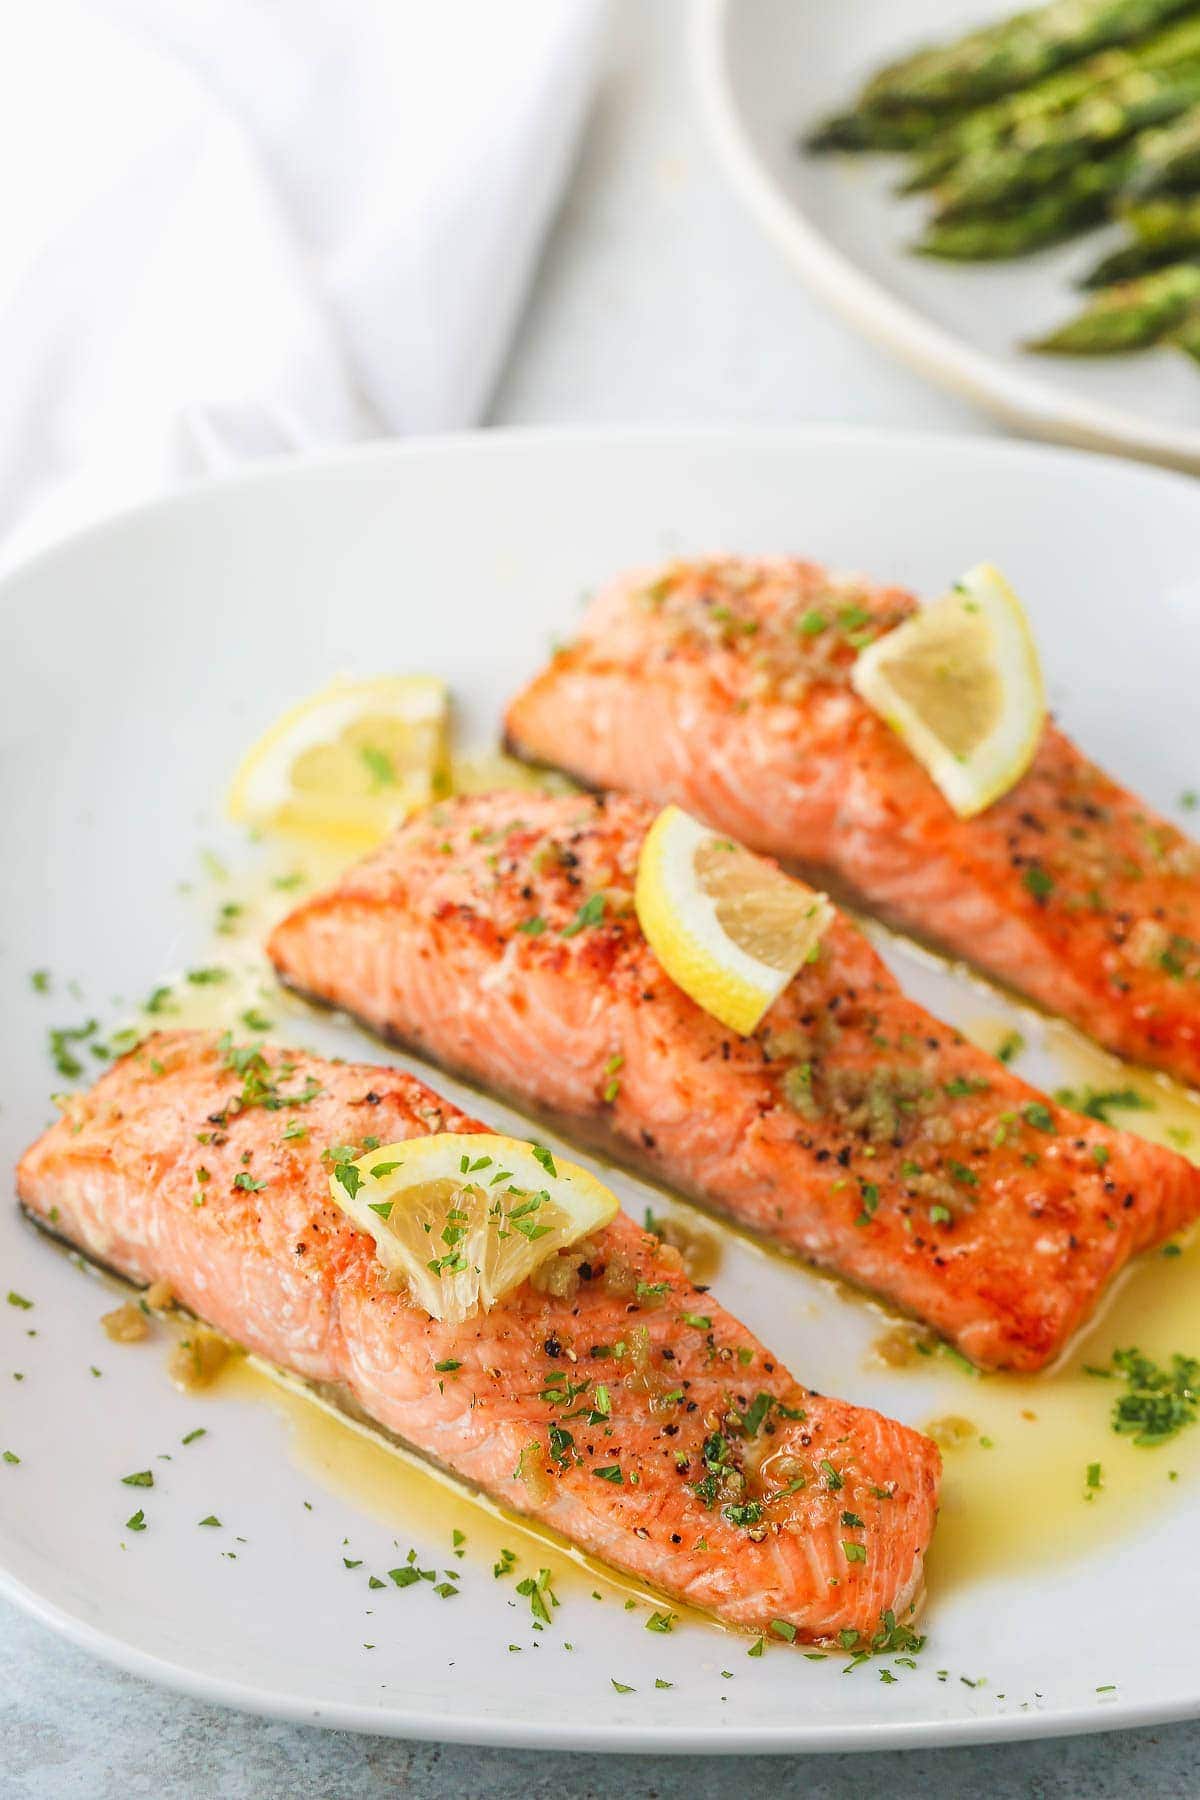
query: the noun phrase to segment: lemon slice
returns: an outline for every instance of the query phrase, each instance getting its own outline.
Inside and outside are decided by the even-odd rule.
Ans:
[[[547,1259],[609,1223],[619,1210],[617,1198],[582,1167],[554,1158],[546,1148],[495,1134],[439,1134],[383,1146],[352,1162],[338,1163],[330,1180],[332,1198],[351,1220],[375,1239],[378,1257],[389,1272],[404,1279],[414,1300],[436,1319],[456,1323],[490,1308],[524,1282]]]
[[[382,840],[409,812],[443,792],[447,760],[448,691],[443,681],[427,676],[396,676],[357,681],[341,678],[285,713],[248,751],[235,774],[228,797],[228,812],[233,821],[286,832],[298,832],[368,846]]]
[[[859,694],[898,734],[934,780],[955,812],[966,819],[984,810],[1019,781],[1034,758],[1046,718],[1045,692],[1036,644],[1022,605],[997,568],[983,563],[967,573],[950,594],[924,608],[862,652],[853,667],[852,682]]]
[[[677,807],[669,806],[659,815],[645,838],[639,858],[634,902],[642,930],[668,976],[707,1012],[740,1035],[748,1035],[802,966],[814,957],[834,910],[825,896],[783,874],[775,865],[711,831]]]

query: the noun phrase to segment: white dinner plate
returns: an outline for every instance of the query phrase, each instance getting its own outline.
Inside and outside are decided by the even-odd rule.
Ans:
[[[211,933],[217,909],[256,891],[248,871],[266,854],[221,822],[219,795],[240,752],[280,710],[337,671],[436,670],[451,680],[464,736],[487,741],[506,697],[571,622],[585,592],[620,568],[684,551],[800,552],[935,592],[981,557],[996,559],[1028,600],[1061,715],[1085,745],[1165,808],[1200,778],[1194,699],[1200,688],[1200,496],[1183,478],[1090,456],[991,442],[815,430],[786,433],[494,434],[298,462],[207,485],[87,531],[8,576],[0,592],[0,762],[8,876],[0,893],[0,990],[5,1024],[0,1146],[8,1166],[51,1115],[47,1031],[98,1017],[105,1031],[172,970],[248,951],[245,914],[229,939]],[[165,1332],[138,1346],[109,1343],[97,1322],[113,1299],[8,1207],[0,1211],[0,1447],[20,1460],[0,1463],[0,1589],[82,1644],[188,1693],[290,1718],[371,1731],[519,1745],[686,1751],[855,1749],[1109,1728],[1200,1714],[1194,1623],[1200,1600],[1194,1532],[1200,1447],[1143,1452],[1162,1479],[1122,1532],[1098,1537],[1052,1517],[1037,1486],[1014,1477],[1002,1433],[987,1452],[1005,1517],[1036,1522],[1033,1564],[981,1536],[973,1567],[931,1571],[926,1646],[912,1667],[809,1660],[779,1644],[750,1659],[746,1640],[690,1618],[666,1635],[645,1629],[649,1610],[549,1553],[562,1603],[540,1635],[515,1584],[543,1560],[528,1540],[420,1482],[364,1485],[351,1440],[290,1427],[271,1405],[239,1391],[182,1396],[164,1378]],[[935,1413],[969,1414],[997,1390],[937,1358],[916,1375],[871,1360],[881,1319],[863,1299],[722,1232],[718,1292],[808,1382],[923,1423]],[[968,980],[896,945],[890,960],[918,998],[965,1024],[1001,1006]],[[349,1025],[292,1004],[274,1033],[335,1053],[399,1062]],[[421,1565],[458,1571],[457,1598],[385,1580],[412,1545]],[[632,1178],[612,1177],[632,1212],[666,1204]],[[1029,1024],[1029,1075],[1054,1081],[1052,1055]],[[498,1541],[521,1557],[512,1577],[492,1576]],[[122,1485],[124,1475],[150,1468],[153,1490]],[[1115,1457],[1101,1407],[1096,1454]],[[1103,1501],[1123,1518],[1117,1473]],[[476,1098],[468,1102],[501,1122],[513,1116]]]
[[[807,281],[860,330],[939,384],[968,397],[1026,433],[1200,470],[1200,375],[1181,353],[1157,351],[1104,359],[1034,356],[1019,347],[1078,311],[1084,297],[1072,285],[1122,234],[1114,227],[1022,259],[1000,264],[950,265],[908,253],[927,209],[923,196],[898,201],[892,191],[902,164],[899,158],[800,155],[797,140],[826,115],[847,107],[865,76],[906,50],[1004,13],[1004,0],[767,0],[706,0],[696,13],[697,64],[706,110],[724,161],[746,203]]]

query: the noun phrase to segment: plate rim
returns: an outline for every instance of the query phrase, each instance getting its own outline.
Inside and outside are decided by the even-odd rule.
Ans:
[[[552,424],[489,426],[395,438],[382,437],[355,443],[271,455],[219,474],[202,475],[167,490],[126,502],[21,553],[11,561],[0,560],[0,609],[7,605],[9,589],[20,580],[89,543],[97,543],[141,519],[205,504],[207,496],[291,479],[295,475],[332,475],[372,465],[497,448],[511,449],[626,444],[640,446],[681,444],[801,450],[809,446],[836,445],[890,447],[900,456],[935,448],[963,455],[1012,461],[1039,460],[1051,467],[1105,468],[1126,478],[1172,487],[1179,497],[1197,501],[1200,491],[1186,469],[1149,458],[1135,458],[1109,444],[1064,441],[1056,437],[1000,437],[983,430],[946,430],[856,421],[807,420],[791,424],[760,424],[756,422]],[[732,0],[700,0],[713,11],[731,4]]]
[[[216,1675],[147,1650],[116,1630],[104,1629],[0,1566],[0,1595],[83,1650],[129,1673],[191,1698],[282,1721],[384,1736],[512,1748],[673,1755],[839,1753],[942,1747],[1060,1737],[1200,1719],[1200,1684],[1194,1693],[1100,1706],[1089,1701],[1047,1712],[992,1713],[956,1718],[813,1724],[800,1719],[776,1724],[710,1726],[629,1723],[590,1727],[567,1721],[524,1721],[454,1709],[443,1713],[300,1696],[284,1688]],[[125,507],[44,546],[0,572],[0,609],[5,609],[27,578],[151,517],[164,517],[212,504],[225,494],[312,476],[333,477],[410,461],[606,445],[738,447],[747,452],[781,450],[799,453],[839,444],[851,449],[867,443],[902,454],[920,451],[1066,469],[1107,468],[1128,484],[1148,483],[1196,506],[1200,492],[1184,475],[1111,456],[981,434],[902,430],[868,425],[558,426],[492,429],[368,444],[280,457]]]
[[[1084,399],[1065,402],[1056,389],[1034,377],[1010,372],[992,354],[976,348],[885,289],[825,237],[768,171],[750,139],[736,101],[726,48],[736,11],[735,0],[701,0],[692,19],[692,64],[703,112],[719,156],[734,189],[761,228],[824,301],[862,335],[914,369],[934,385],[968,399],[1014,429],[1072,447],[1116,453],[1179,470],[1200,474],[1200,433],[1155,426],[1136,414]]]
[[[512,1749],[572,1751],[583,1754],[741,1755],[854,1754],[911,1749],[935,1749],[1086,1735],[1188,1722],[1200,1718],[1200,1691],[1185,1702],[1151,1700],[1120,1707],[1120,1718],[1106,1717],[1104,1708],[1086,1704],[1055,1712],[1021,1712],[942,1720],[886,1721],[819,1726],[791,1725],[717,1728],[679,1725],[582,1727],[568,1722],[515,1721],[498,1716],[371,1707],[347,1702],[304,1699],[277,1688],[215,1676],[144,1650],[127,1638],[99,1628],[42,1595],[0,1567],[0,1596],[84,1651],[133,1676],[198,1701],[273,1720],[384,1737]]]

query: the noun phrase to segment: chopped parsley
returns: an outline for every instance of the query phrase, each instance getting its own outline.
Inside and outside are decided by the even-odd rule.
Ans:
[[[1038,864],[1032,864],[1025,869],[1022,878],[1022,886],[1039,901],[1046,899],[1053,890],[1055,885],[1053,877]]]
[[[383,750],[370,744],[360,745],[360,754],[376,788],[396,784],[397,778],[392,758]]]
[[[218,1048],[222,1054],[222,1067],[242,1079],[242,1091],[230,1099],[220,1113],[212,1115],[211,1122],[219,1126],[228,1124],[230,1116],[252,1108],[274,1111],[307,1105],[321,1093],[321,1085],[310,1077],[301,1088],[293,1092],[282,1091],[279,1082],[295,1073],[295,1064],[284,1057],[273,1069],[264,1058],[261,1042],[237,1046],[228,1031],[218,1040]]]
[[[528,1598],[535,1623],[539,1626],[551,1623],[551,1608],[557,1607],[559,1603],[551,1588],[551,1571],[547,1568],[541,1568],[536,1578],[527,1577],[517,1584],[516,1592],[523,1597]]]
[[[560,937],[571,938],[588,928],[599,924],[603,921],[607,903],[605,894],[599,891],[588,898],[579,908],[573,921],[561,930]]]
[[[861,1210],[854,1221],[856,1226],[864,1226],[870,1223],[877,1209],[879,1201],[879,1190],[877,1184],[868,1182],[860,1182]]]
[[[1081,1090],[1066,1088],[1056,1090],[1054,1097],[1058,1103],[1102,1123],[1110,1123],[1109,1110],[1153,1110],[1153,1103],[1133,1088],[1102,1090],[1086,1087]]]
[[[99,1022],[93,1017],[80,1026],[51,1029],[48,1034],[50,1056],[57,1072],[68,1080],[78,1079],[83,1073],[83,1065],[72,1049],[72,1045],[84,1043],[93,1038],[99,1029]],[[93,1045],[93,1050],[100,1047]]]
[[[1200,1408],[1200,1360],[1175,1353],[1167,1365],[1159,1365],[1135,1348],[1114,1351],[1112,1358],[1113,1370],[1095,1371],[1104,1374],[1116,1373],[1124,1379],[1127,1388],[1115,1400],[1110,1421],[1116,1434],[1132,1437],[1134,1445],[1150,1447],[1170,1441],[1184,1428],[1195,1422]]]
[[[741,1425],[746,1434],[751,1437],[757,1435],[774,1403],[773,1396],[765,1392],[759,1392],[752,1403],[741,1415]]]
[[[334,1176],[349,1198],[353,1199],[364,1184],[364,1176],[353,1161],[341,1161],[334,1164]],[[379,1203],[379,1206],[387,1206],[389,1213],[391,1209],[391,1202]]]

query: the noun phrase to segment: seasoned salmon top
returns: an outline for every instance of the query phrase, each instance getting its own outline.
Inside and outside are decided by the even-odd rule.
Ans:
[[[815,870],[871,909],[958,953],[1077,1024],[1120,1053],[1200,1082],[1200,847],[1086,758],[1054,724],[1048,724],[1032,767],[1018,784],[977,818],[960,821],[916,758],[849,685],[857,652],[908,616],[916,602],[902,590],[840,578],[806,561],[727,558],[685,563],[618,581],[594,602],[578,634],[510,705],[508,740],[519,753],[562,767],[592,785],[631,788],[662,802],[672,799],[755,848]]]
[[[1034,1368],[1055,1355],[1127,1257],[1200,1211],[1200,1174],[1181,1157],[1056,1106],[907,999],[859,929],[836,916],[818,951],[746,1039],[720,1026],[666,976],[640,930],[632,899],[638,854],[655,809],[631,796],[557,797],[512,793],[443,802],[406,824],[384,848],[292,914],[274,933],[269,950],[284,978],[495,1088],[534,1102],[679,1188],[922,1316],[980,1362]]]
[[[686,1276],[678,1252],[623,1216],[567,1254],[553,1284],[532,1279],[489,1312],[454,1327],[433,1320],[382,1270],[372,1242],[329,1200],[330,1161],[381,1143],[442,1131],[484,1130],[408,1073],[180,1031],[152,1037],[102,1077],[26,1154],[17,1170],[20,1198],[76,1244],[139,1280],[166,1280],[182,1303],[244,1345],[305,1377],[342,1386],[378,1422],[515,1509],[540,1518],[604,1559],[734,1623],[765,1631],[777,1619],[807,1642],[845,1633],[850,1644],[907,1629],[935,1514],[939,1453],[926,1438],[875,1413],[805,1390],[758,1340]]]

